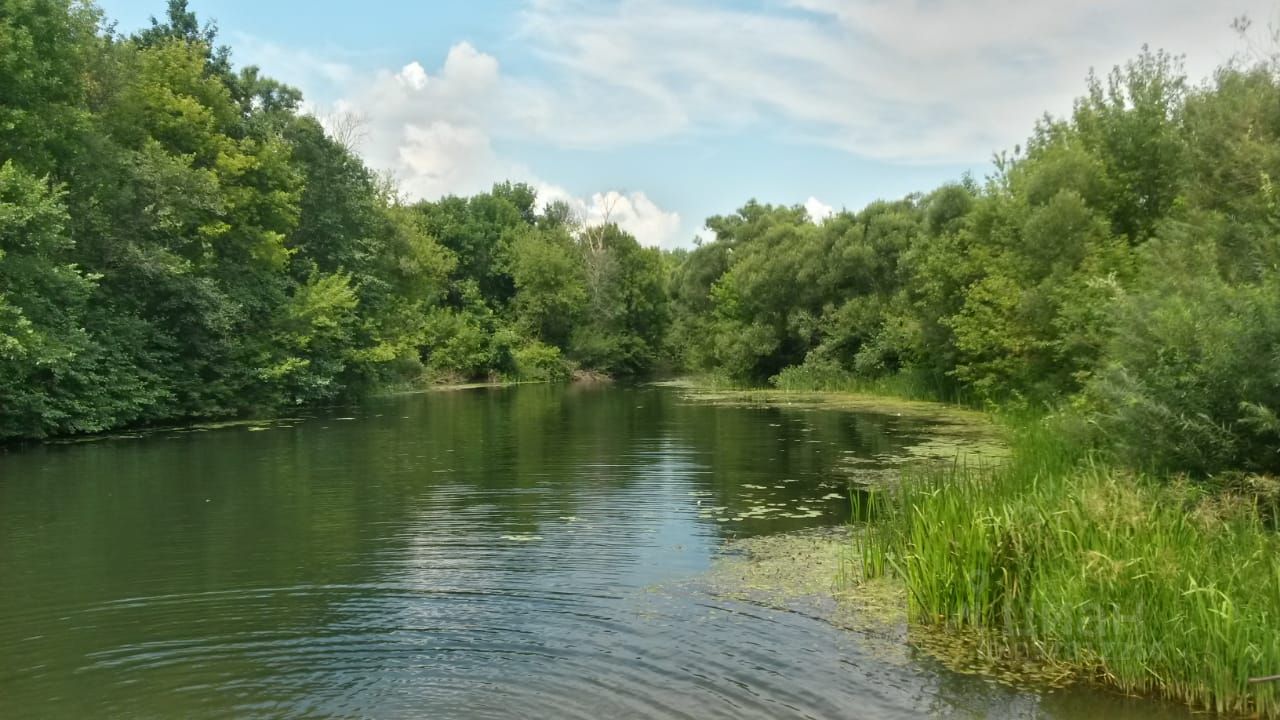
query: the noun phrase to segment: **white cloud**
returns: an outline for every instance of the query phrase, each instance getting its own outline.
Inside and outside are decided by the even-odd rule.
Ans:
[[[648,198],[644,192],[634,192],[624,195],[615,191],[604,193],[593,193],[588,214],[589,221],[612,221],[637,238],[642,244],[661,247],[671,247],[675,241],[683,239],[677,237],[680,227],[680,217],[678,213],[665,211]]]
[[[652,1],[534,3],[526,12],[524,37],[561,71],[551,101],[532,126],[562,145],[597,145],[639,141],[707,129],[782,124],[793,137],[825,144],[866,156],[909,162],[980,161],[1022,139],[1042,112],[1067,112],[1091,66],[1105,70],[1135,55],[1143,43],[1187,54],[1190,74],[1198,80],[1240,46],[1228,23],[1241,12],[1269,20],[1275,10],[1270,0],[1077,0],[777,0],[761,9],[748,10],[656,0]]]
[[[406,87],[412,90],[422,90],[426,85],[428,81],[428,77],[426,72],[422,65],[417,61],[413,61],[404,67],[395,78]]]
[[[520,18],[519,40],[538,62],[512,75],[494,55],[460,41],[443,57],[419,57],[396,69],[367,72],[313,52],[292,50],[244,36],[235,39],[240,57],[326,101],[315,107],[317,114],[350,113],[365,119],[358,147],[371,166],[397,177],[410,197],[426,198],[486,191],[493,182],[510,179],[554,189],[554,171],[524,167],[500,149],[528,143],[548,148],[615,148],[673,138],[689,139],[729,132],[762,139],[820,143],[838,150],[901,163],[977,163],[1023,139],[1041,112],[1067,112],[1090,67],[1105,69],[1134,56],[1143,42],[1187,54],[1188,73],[1197,80],[1241,47],[1228,25],[1233,17],[1247,12],[1263,25],[1274,16],[1271,0],[766,0],[745,9],[662,0],[529,0]],[[656,205],[644,192],[614,189],[572,199],[583,216],[600,215],[609,203],[618,222],[648,245],[680,243],[680,216]],[[830,211],[829,206],[811,197],[805,206],[816,220]]]
[[[552,185],[536,185],[540,200],[544,204],[556,201],[566,202],[574,213],[584,224],[589,226],[612,222],[635,237],[642,244],[655,247],[671,248],[680,243],[681,218],[678,213],[664,210],[655,203],[643,192],[622,193],[617,191],[599,192],[586,199],[574,196],[563,188]]]
[[[397,147],[399,176],[402,180],[403,190],[411,196],[434,199],[448,194],[473,193],[487,188],[493,182],[495,173],[501,174],[501,164],[494,153],[487,135],[476,127],[455,125],[443,120],[436,120],[426,124],[405,124],[401,144]]]
[[[529,183],[538,189],[542,201],[566,200],[587,225],[613,221],[645,245],[669,247],[677,243],[681,222],[679,214],[662,209],[641,190],[625,193],[610,189],[583,199],[539,177],[533,170],[501,156],[494,148],[493,137],[544,111],[548,98],[534,88],[503,78],[498,60],[463,41],[450,48],[439,71],[432,73],[417,59],[394,71],[380,71],[368,77],[335,62],[323,73],[332,80],[338,78],[339,99],[329,104],[308,106],[334,132],[343,121],[357,120],[364,125],[353,135],[358,149],[373,168],[391,173],[409,198],[436,199],[449,194],[466,195],[486,191],[496,182],[508,180]],[[282,79],[304,85],[318,81],[312,67],[315,57],[305,52],[296,54],[260,41],[249,42],[254,62],[272,63],[268,70],[281,72]]]
[[[412,197],[434,199],[446,194],[470,194],[488,189],[493,182],[518,175],[520,170],[498,157],[493,148],[488,127],[493,106],[500,101],[499,62],[464,42],[451,47],[438,73],[430,74],[419,60],[408,63],[397,72],[381,71],[371,78],[360,78],[346,87],[341,106],[356,109],[368,122],[362,153],[373,166],[393,173]]]
[[[832,215],[835,212],[833,207],[820,201],[815,197],[811,196],[805,201],[804,206],[811,220],[816,224],[820,224]]]

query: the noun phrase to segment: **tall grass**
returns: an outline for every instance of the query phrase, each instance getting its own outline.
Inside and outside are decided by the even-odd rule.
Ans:
[[[887,375],[863,376],[835,366],[807,363],[785,368],[770,379],[770,384],[779,390],[791,392],[840,392],[875,395],[913,400],[944,402],[968,406],[976,406],[978,401],[946,378],[922,369],[909,369]]]
[[[858,541],[864,576],[896,575],[907,585],[911,621],[985,630],[1001,652],[1068,665],[1081,677],[1101,680],[1128,692],[1162,695],[1208,709],[1280,717],[1280,682],[1249,683],[1248,679],[1280,673],[1280,536],[1263,522],[1257,507],[1242,497],[1209,493],[1183,481],[1157,481],[1106,467],[1075,448],[1042,422],[1014,433],[1012,461],[1000,468],[973,468],[959,462],[947,469],[920,469],[871,499],[873,520]]]

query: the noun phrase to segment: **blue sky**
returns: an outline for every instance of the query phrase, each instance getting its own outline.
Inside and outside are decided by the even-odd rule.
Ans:
[[[615,220],[650,245],[687,246],[709,215],[731,212],[748,199],[807,206],[816,214],[931,188],[968,172],[984,176],[992,152],[1022,141],[1042,112],[1066,113],[1091,67],[1106,69],[1133,56],[1144,43],[1185,55],[1188,73],[1197,80],[1246,46],[1228,27],[1232,18],[1247,13],[1261,26],[1277,17],[1275,0],[754,0],[684,3],[667,0],[483,0],[479,2],[306,2],[299,0],[190,0],[202,19],[215,19],[238,64],[253,64],[305,91],[311,111],[335,126],[354,118],[360,127],[356,146],[372,167],[392,174],[411,198],[474,193],[506,178],[533,183],[544,197],[569,201],[586,221]],[[164,11],[164,0],[98,0],[125,33]]]

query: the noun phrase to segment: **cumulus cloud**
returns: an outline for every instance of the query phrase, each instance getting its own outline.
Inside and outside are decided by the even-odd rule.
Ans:
[[[614,222],[646,245],[668,247],[676,240],[680,225],[679,213],[664,211],[642,192],[623,194],[616,191],[593,194],[587,212],[588,222]]]
[[[311,52],[296,53],[256,40],[247,43],[251,61],[263,64],[289,82],[305,87],[327,79],[341,97],[331,103],[309,106],[333,134],[346,136],[371,166],[392,176],[410,199],[435,199],[448,195],[468,195],[488,190],[494,183],[507,180],[529,183],[538,190],[542,203],[563,199],[586,225],[612,221],[647,245],[668,247],[676,244],[681,222],[679,214],[662,209],[641,191],[606,190],[581,198],[539,176],[529,168],[503,157],[494,147],[494,138],[545,112],[549,96],[532,87],[503,77],[498,59],[462,41],[449,49],[438,71],[430,71],[417,59],[394,71],[384,70],[363,76],[348,66],[330,62],[320,67]]]
[[[368,125],[360,151],[373,166],[391,173],[410,197],[432,199],[448,194],[470,194],[489,189],[493,182],[505,179],[520,179],[530,173],[501,158],[494,150],[489,129],[494,107],[502,105],[499,61],[464,42],[450,48],[438,72],[430,73],[420,61],[412,61],[395,72],[383,71],[351,83],[336,106],[359,113]]]
[[[525,181],[552,193],[557,179],[520,164],[503,147],[612,149],[675,138],[758,133],[765,142],[814,142],[840,151],[900,163],[977,163],[1021,140],[1042,111],[1067,112],[1090,67],[1106,68],[1132,57],[1143,43],[1187,53],[1188,72],[1196,80],[1230,57],[1240,44],[1227,25],[1244,12],[1262,24],[1274,18],[1270,0],[800,0],[763,0],[747,4],[685,3],[674,0],[527,0],[516,37],[535,63],[510,74],[495,54],[461,41],[444,54],[411,59],[398,69],[356,70],[354,64],[241,36],[235,40],[241,57],[323,99],[315,113],[362,117],[358,148],[370,165],[397,178],[408,196],[427,199],[483,191],[499,180]],[[679,243],[680,216],[657,206],[643,191],[588,187],[577,197],[557,188],[585,218],[600,216],[607,205],[618,222],[648,245]],[[816,221],[830,213],[830,207],[812,197],[805,206]]]
[[[815,197],[811,196],[805,201],[804,206],[811,220],[815,223],[820,224],[828,218],[834,213],[834,208],[824,203]]]
[[[536,186],[541,204],[559,201],[567,203],[574,214],[586,226],[614,223],[632,235],[641,243],[648,246],[670,248],[677,244],[681,221],[679,214],[662,209],[643,192],[638,191],[627,193],[613,191],[593,193],[590,198],[579,198],[558,186],[542,184]]]

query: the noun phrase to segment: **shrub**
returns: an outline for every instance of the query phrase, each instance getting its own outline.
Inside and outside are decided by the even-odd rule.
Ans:
[[[1104,445],[1113,449],[1119,460],[1136,467],[1206,476],[1226,470],[1280,473],[1280,296],[1280,281],[1272,274],[1253,282],[1231,284],[1215,272],[1215,253],[1207,243],[1180,242],[1154,243],[1145,268],[1143,287],[1122,297],[1116,307],[1117,328],[1105,351],[1109,362],[1088,385],[1085,400]]]
[[[516,376],[521,380],[544,381],[560,381],[569,379],[571,369],[558,348],[536,341],[532,341],[514,351],[513,358]]]
[[[769,380],[778,389],[789,391],[833,391],[850,389],[854,383],[853,375],[833,360],[810,357],[803,364],[786,367]]]

